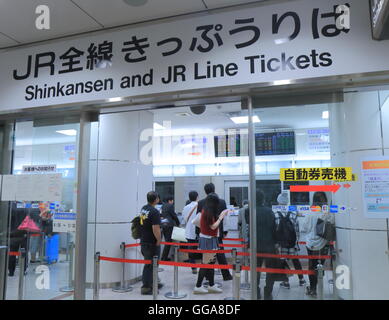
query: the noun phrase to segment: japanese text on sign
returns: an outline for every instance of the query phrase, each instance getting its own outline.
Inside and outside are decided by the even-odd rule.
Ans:
[[[353,181],[352,171],[352,167],[335,167],[333,168],[304,168],[280,169],[280,180],[283,181],[335,181]]]

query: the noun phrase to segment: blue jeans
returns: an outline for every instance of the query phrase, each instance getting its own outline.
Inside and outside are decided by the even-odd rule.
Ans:
[[[141,243],[141,252],[145,260],[153,260],[153,257],[156,256],[160,257],[160,246],[156,246],[155,244],[147,243]],[[148,288],[152,289],[153,285],[153,268],[152,264],[145,264],[143,269],[142,278],[143,285],[142,288]]]

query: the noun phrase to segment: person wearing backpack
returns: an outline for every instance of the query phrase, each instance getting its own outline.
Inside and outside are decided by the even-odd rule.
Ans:
[[[298,244],[299,234],[299,229],[298,218],[297,213],[286,210],[282,211],[278,211],[275,215],[277,228],[276,233],[277,242],[279,246],[280,254],[285,255],[296,255],[300,249]],[[278,195],[277,200],[278,204],[284,206],[288,205],[288,197],[286,193],[282,193]],[[297,270],[302,270],[302,266],[299,259],[291,259],[294,267]],[[288,277],[286,277],[285,281],[281,282],[280,286],[287,289],[290,289],[290,286]],[[299,285],[302,286],[306,283],[302,274],[299,274]],[[283,265],[285,269],[290,269],[288,263],[288,259],[283,259]]]
[[[329,250],[329,241],[321,237],[317,234],[316,229],[318,218],[335,224],[335,217],[331,214],[327,214],[320,212],[312,212],[307,214],[302,223],[301,228],[301,232],[306,234],[306,246],[308,255],[327,255]],[[317,283],[318,281],[316,273],[312,275],[309,275],[309,279],[310,285],[306,289],[306,294],[310,296],[316,297],[317,293]],[[327,197],[324,192],[315,192],[313,196],[313,206],[319,206],[328,205]],[[309,270],[315,271],[319,263],[319,259],[309,259]],[[325,260],[321,258],[320,263],[324,266]]]
[[[143,206],[138,220],[140,220],[140,225],[139,232],[140,236],[141,252],[145,260],[152,260],[154,256],[160,256],[161,230],[160,226],[161,222],[160,213],[155,207],[159,202],[159,195],[154,191],[147,192],[147,205]],[[152,295],[153,282],[152,269],[152,264],[145,264],[143,269],[142,278],[143,284],[141,288],[141,295]],[[162,288],[163,285],[159,282],[158,289]]]

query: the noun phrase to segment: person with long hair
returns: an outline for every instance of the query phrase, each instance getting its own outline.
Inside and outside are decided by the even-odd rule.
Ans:
[[[194,223],[197,223],[200,229],[199,242],[199,250],[215,250],[219,249],[218,243],[219,231],[219,226],[222,222],[224,217],[231,211],[227,209],[218,214],[219,198],[215,193],[210,193],[206,198],[204,207]],[[201,268],[198,274],[197,282],[193,292],[194,294],[217,293],[222,293],[222,289],[218,288],[215,284],[214,279],[214,269]],[[215,264],[216,258],[216,253],[204,253],[202,262],[205,264]],[[203,286],[203,282],[204,278],[208,278],[209,283],[208,289]]]

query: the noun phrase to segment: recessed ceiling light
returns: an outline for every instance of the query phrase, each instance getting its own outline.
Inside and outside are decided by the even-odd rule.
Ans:
[[[70,130],[61,130],[55,131],[58,133],[69,136],[75,136],[77,135],[77,131],[73,129],[68,129]]]
[[[247,124],[249,120],[248,116],[240,116],[238,117],[231,117],[230,119],[236,124]],[[253,123],[257,123],[261,122],[261,121],[258,116],[253,116],[252,119]]]
[[[329,119],[329,111],[323,111],[322,115],[322,119]]]
[[[119,102],[123,100],[124,99],[120,97],[116,97],[114,98],[110,98],[109,97],[108,102]]]
[[[155,121],[153,126],[154,130],[162,130],[166,128],[164,127],[163,126],[156,122]]]
[[[127,5],[134,6],[141,6],[145,5],[148,1],[149,0],[123,0]]]

